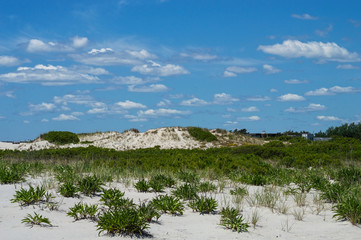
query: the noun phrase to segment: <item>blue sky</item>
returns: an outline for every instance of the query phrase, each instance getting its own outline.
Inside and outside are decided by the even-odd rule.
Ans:
[[[34,139],[42,133],[52,130],[66,130],[75,132],[120,131],[131,128],[137,128],[142,131],[165,126],[197,126],[211,128],[237,129],[245,128],[251,132],[281,132],[289,130],[315,132],[346,123],[361,121],[361,62],[361,3],[357,1],[326,1],[206,0],[179,0],[35,1],[13,0],[0,2],[0,140],[19,140]]]

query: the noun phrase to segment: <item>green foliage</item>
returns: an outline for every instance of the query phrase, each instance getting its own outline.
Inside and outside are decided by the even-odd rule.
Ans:
[[[24,181],[24,177],[26,169],[25,170],[24,164],[13,164],[9,166],[6,166],[0,165],[0,182],[1,184],[18,183],[16,182]]]
[[[349,124],[346,123],[342,125],[337,127],[331,127],[326,130],[326,135],[330,137],[333,136],[337,136],[353,138],[360,139],[361,141],[361,123],[356,123],[358,124],[353,123]]]
[[[76,191],[77,193],[78,189],[73,183],[69,182],[66,182],[62,184],[59,189],[59,192],[62,196],[67,197],[72,197],[76,196]]]
[[[243,197],[247,195],[248,195],[248,191],[246,187],[238,187],[233,190],[230,190],[230,194],[233,195],[235,195]]]
[[[184,208],[184,204],[181,202],[179,198],[174,197],[166,195],[160,195],[152,200],[152,205],[157,209],[163,212],[164,213],[168,213],[168,212],[174,215],[183,215]]]
[[[23,218],[21,222],[24,223],[31,225],[31,226],[36,225],[43,226],[45,223],[45,226],[53,226],[48,218],[44,217],[41,215],[34,212],[34,215],[28,214],[27,217]]]
[[[338,219],[339,220],[346,220],[350,221],[353,225],[361,224],[361,196],[359,189],[343,195],[340,200],[335,206],[334,204],[333,210],[335,213],[334,217]]]
[[[148,192],[148,191],[150,187],[148,183],[145,179],[142,179],[138,181],[134,186],[139,192]]]
[[[208,181],[203,181],[205,182],[200,183],[198,186],[200,192],[210,192],[215,191],[217,190],[217,186],[212,183]]]
[[[54,170],[55,170],[55,176],[58,181],[61,182],[66,183],[64,182],[70,183],[74,183],[77,179],[78,178],[76,175],[73,167],[69,165],[59,165],[61,166],[56,166]]]
[[[47,193],[44,187],[42,186],[38,186],[35,188],[31,186],[30,186],[28,190],[22,188],[18,191],[15,192],[17,193],[13,196],[16,198],[10,200],[13,203],[18,202],[21,206],[25,205],[29,205],[43,201],[45,201],[46,198],[45,197]]]
[[[103,185],[102,181],[97,176],[93,175],[91,176],[86,176],[81,179],[78,185],[79,191],[88,196],[94,195],[96,192],[100,192],[102,190],[101,186]]]
[[[197,192],[198,190],[196,186],[187,183],[178,187],[172,192],[175,196],[184,200],[190,200],[198,198]]]
[[[132,207],[136,205],[133,202],[133,200],[127,198],[123,198],[123,197],[125,193],[120,191],[120,190],[113,188],[107,190],[105,189],[103,189],[103,194],[102,192],[100,201],[105,203],[103,204],[109,208],[109,209],[122,208]]]
[[[162,180],[161,179],[153,178],[149,181],[149,185],[153,190],[155,192],[163,192],[165,187],[165,186]]]
[[[157,222],[161,215],[156,208],[152,203],[148,203],[142,202],[137,208],[140,213],[147,222],[150,222],[155,218]]]
[[[41,138],[50,142],[51,143],[62,145],[66,144],[75,143],[73,144],[79,143],[80,140],[79,140],[78,136],[74,133],[66,131],[50,131],[50,132],[43,134],[40,135],[40,139]]]
[[[153,176],[150,181],[150,185],[152,181],[153,182],[158,182],[166,187],[173,187],[175,184],[176,183],[174,178],[173,178],[169,176],[167,176],[163,174],[158,174],[154,176]]]
[[[145,229],[149,228],[149,224],[147,220],[142,212],[136,209],[132,208],[118,208],[116,209],[112,209],[101,214],[98,221],[97,225],[97,229],[100,235],[104,231],[109,234],[134,235],[146,235]]]
[[[232,231],[243,232],[247,232],[249,227],[249,224],[245,222],[244,221],[242,214],[240,214],[239,210],[238,210],[234,208],[226,207],[227,208],[223,208],[220,213],[221,215],[220,225],[232,230]]]
[[[189,134],[197,140],[200,141],[205,141],[209,142],[216,141],[217,139],[217,137],[215,136],[206,129],[204,129],[197,127],[187,127]]]
[[[82,219],[89,219],[94,220],[96,219],[96,215],[98,211],[98,206],[94,204],[95,205],[87,205],[89,204],[79,202],[74,205],[75,206],[68,209],[71,210],[67,212],[67,215],[74,218],[75,220],[76,221]]]
[[[217,201],[213,198],[203,197],[203,196],[194,200],[190,201],[189,205],[194,211],[199,212],[202,214],[214,213],[216,210],[218,205]]]
[[[191,184],[195,184],[199,183],[200,179],[198,175],[194,172],[185,170],[180,170],[178,173],[178,179],[187,183]]]

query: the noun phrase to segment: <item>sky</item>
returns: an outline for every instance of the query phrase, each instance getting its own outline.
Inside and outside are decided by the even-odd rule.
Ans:
[[[35,139],[42,133],[54,130],[80,133],[100,131],[123,131],[134,127],[142,131],[154,128],[173,126],[195,126],[207,128],[238,129],[246,128],[250,132],[323,131],[332,126],[361,121],[361,2],[354,0],[286,0],[105,0],[50,1],[32,0],[0,1],[0,141],[14,141]]]

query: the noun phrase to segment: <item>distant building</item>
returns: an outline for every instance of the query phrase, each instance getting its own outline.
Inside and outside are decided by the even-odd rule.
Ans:
[[[302,137],[308,140],[314,141],[314,134],[308,133],[304,133],[303,132]]]

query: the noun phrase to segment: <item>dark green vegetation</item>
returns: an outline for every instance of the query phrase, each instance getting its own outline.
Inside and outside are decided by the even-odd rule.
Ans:
[[[333,136],[346,137],[353,138],[361,140],[361,123],[357,123],[357,124],[354,123],[348,124],[347,123],[337,127],[332,127],[328,128],[325,132],[320,132],[316,134],[316,136],[325,137],[335,137]]]
[[[216,141],[217,139],[217,137],[215,136],[206,129],[204,129],[197,127],[187,127],[189,134],[197,140],[201,141],[205,141],[209,142]]]
[[[244,221],[242,214],[240,214],[240,211],[234,208],[225,207],[227,208],[223,208],[220,213],[221,214],[221,218],[220,225],[224,226],[225,227],[234,231],[241,232],[247,232],[249,227],[249,224]]]
[[[38,175],[45,172],[53,172],[60,184],[60,194],[71,197],[81,192],[91,195],[103,193],[107,208],[111,210],[113,216],[121,216],[123,206],[131,206],[132,210],[138,208],[131,200],[119,197],[116,192],[107,194],[101,188],[104,182],[131,176],[139,180],[139,191],[160,191],[164,188],[173,186],[172,194],[178,198],[186,201],[198,199],[198,191],[213,191],[214,187],[209,184],[202,185],[201,178],[206,178],[211,180],[223,178],[242,183],[254,185],[273,185],[282,186],[292,183],[297,184],[299,193],[307,192],[312,188],[319,190],[323,199],[334,205],[335,218],[342,220],[346,219],[354,224],[360,223],[361,219],[360,203],[361,199],[360,189],[361,183],[361,141],[354,138],[346,138],[338,137],[326,142],[313,142],[300,138],[289,139],[290,145],[278,140],[271,141],[263,145],[245,145],[241,147],[185,150],[180,149],[164,150],[157,148],[143,149],[127,151],[118,151],[93,147],[64,149],[51,149],[35,151],[14,151],[6,150],[0,151],[0,167],[1,183],[8,183],[22,181],[26,175]],[[182,200],[170,199],[159,199],[155,207],[157,211],[176,212],[180,214],[183,210],[179,211],[169,210],[164,205],[175,205],[169,209],[176,209],[177,205],[182,208]],[[247,194],[241,189],[234,189],[231,194],[240,195]],[[21,197],[19,192],[19,199],[24,198],[21,203],[26,205],[28,200],[27,194]],[[178,187],[174,187],[173,182],[177,178],[179,182]],[[143,183],[141,179],[149,179]],[[112,201],[112,193],[115,197]]]
[[[66,144],[75,143],[73,144],[79,143],[80,140],[79,140],[78,136],[74,133],[66,131],[50,131],[50,132],[43,134],[40,135],[40,139],[41,138],[50,142],[51,143],[62,145]]]
[[[34,215],[29,214],[20,222],[33,226],[33,225],[37,225],[41,226],[42,225],[49,226],[51,227],[52,225],[49,219],[41,215],[34,212]]]

